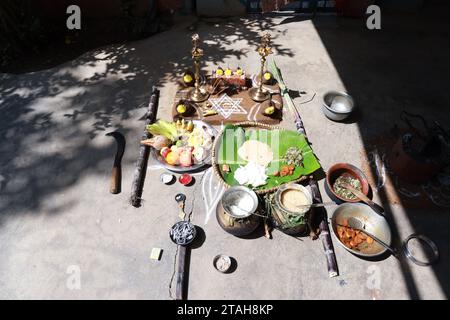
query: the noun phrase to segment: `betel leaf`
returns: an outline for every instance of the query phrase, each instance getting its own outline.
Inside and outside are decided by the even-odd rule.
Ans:
[[[311,174],[320,168],[320,165],[305,137],[305,136],[294,131],[279,129],[272,130],[251,128],[245,129],[239,126],[231,125],[226,125],[218,143],[218,153],[217,160],[221,174],[226,183],[232,186],[240,185],[234,178],[234,172],[241,166],[245,165],[246,161],[242,159],[238,156],[238,149],[245,141],[256,140],[268,144],[271,148],[274,154],[274,158],[267,168],[266,173],[269,177],[265,185],[253,189],[255,190],[268,189],[297,179],[302,176]],[[280,171],[282,165],[286,165],[283,157],[289,147],[297,147],[302,151],[303,157],[303,165],[295,167],[294,174],[284,177],[278,176],[273,176],[274,171]],[[231,169],[229,173],[222,171],[222,164],[227,164]]]

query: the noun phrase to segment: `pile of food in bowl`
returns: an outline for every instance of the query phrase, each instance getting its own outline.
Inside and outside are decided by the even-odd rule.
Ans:
[[[345,185],[349,185],[359,191],[362,191],[362,187],[361,183],[358,179],[353,177],[350,175],[343,174],[336,179],[333,185],[333,191],[338,195],[343,198],[350,200],[354,200],[358,199],[351,191],[344,187]]]
[[[374,257],[383,254],[387,249],[363,232],[349,227],[349,223],[350,219],[355,219],[360,221],[364,226],[364,230],[368,232],[387,244],[391,245],[391,232],[390,227],[385,217],[378,214],[365,204],[359,203],[351,203],[347,202],[338,206],[334,211],[331,220],[332,231],[338,240],[339,244],[352,253],[364,257]]]
[[[359,251],[363,249],[363,250],[374,243],[374,239],[366,235],[362,232],[360,230],[356,230],[348,226],[348,222],[344,219],[341,225],[336,225],[336,230],[340,241],[347,247],[351,249]]]
[[[158,160],[162,161],[171,166],[178,166],[188,168],[196,164],[202,164],[208,156],[212,147],[213,137],[211,130],[200,122],[186,121],[184,119],[174,122],[168,122],[160,119],[156,123],[148,125],[147,130],[154,136],[150,139],[141,141],[142,144],[148,145],[159,151],[159,155]]]

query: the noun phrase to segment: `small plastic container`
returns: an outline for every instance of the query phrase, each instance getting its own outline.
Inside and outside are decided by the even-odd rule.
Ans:
[[[191,184],[193,180],[193,178],[190,174],[184,173],[186,174],[182,174],[179,178],[178,181],[185,186],[187,186]]]

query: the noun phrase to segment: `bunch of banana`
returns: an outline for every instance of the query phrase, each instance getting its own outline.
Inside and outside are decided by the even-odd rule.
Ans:
[[[175,122],[175,125],[178,131],[192,132],[193,128],[194,130],[194,125],[192,121],[185,121],[184,119],[180,119]]]

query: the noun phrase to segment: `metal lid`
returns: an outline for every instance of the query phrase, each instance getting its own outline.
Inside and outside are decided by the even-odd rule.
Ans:
[[[429,266],[437,262],[439,258],[439,252],[438,248],[434,242],[426,236],[419,234],[412,234],[406,238],[403,242],[402,249],[406,257],[411,261],[416,264],[420,266]],[[416,256],[414,256],[415,253],[411,250],[410,245],[410,241],[414,239],[418,239],[421,243],[426,245],[430,250],[431,255],[428,259],[428,261],[419,260]]]

